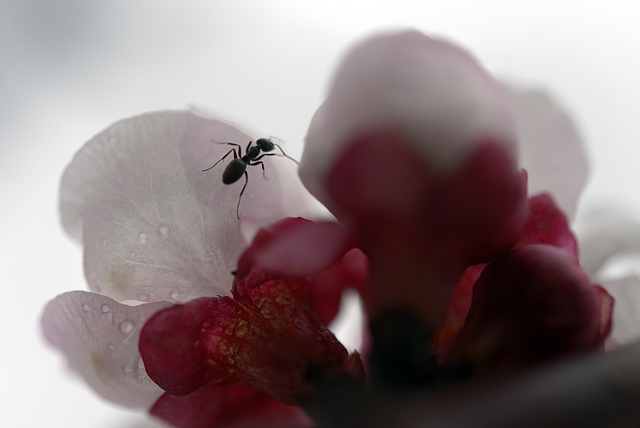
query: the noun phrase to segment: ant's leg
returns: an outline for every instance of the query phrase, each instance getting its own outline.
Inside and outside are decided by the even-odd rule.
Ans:
[[[239,144],[230,142],[220,142],[213,140],[210,141],[217,144],[231,145],[236,146],[239,154],[239,157],[242,157],[242,148]]]
[[[281,155],[277,153],[262,153],[262,154],[254,159],[252,160],[255,161],[259,160],[266,156],[278,156],[280,157]]]
[[[263,154],[255,158],[254,160],[259,160],[264,157],[267,156],[271,156],[286,157],[291,160],[295,162],[298,166],[299,165],[298,161],[297,161],[294,159],[285,154],[271,153],[263,153]]]
[[[239,195],[238,200],[236,212],[238,220],[239,218],[239,207],[241,199],[242,196],[245,190],[248,183],[248,175],[246,169],[244,173],[245,177],[245,183]]]
[[[208,171],[209,170],[216,166],[217,164],[226,158],[229,154],[233,152],[234,156],[234,159],[237,159],[237,156],[236,149],[232,149],[228,152],[212,166],[206,169],[202,170],[202,172]],[[232,143],[227,143],[230,144],[234,144]]]
[[[275,143],[273,143],[275,147],[276,147],[281,151],[282,155],[293,161],[297,164],[299,165],[299,162],[293,158],[287,155],[279,145]]]
[[[257,160],[266,155],[262,155],[255,160],[247,164],[252,166],[259,165],[260,165],[262,169],[263,178],[266,180],[268,180],[268,179],[265,174],[265,170],[264,163],[260,161],[255,161]]]

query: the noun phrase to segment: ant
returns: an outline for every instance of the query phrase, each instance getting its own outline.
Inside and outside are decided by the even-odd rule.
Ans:
[[[245,150],[246,154],[242,156],[242,148],[239,144],[230,142],[219,142],[211,141],[219,144],[223,144],[235,146],[238,148],[233,148],[228,152],[212,166],[201,171],[204,172],[214,168],[217,164],[225,159],[229,154],[233,153],[234,159],[228,164],[223,173],[222,180],[224,184],[231,184],[237,182],[244,173],[245,179],[245,183],[239,195],[236,214],[239,220],[239,207],[242,196],[248,183],[248,179],[247,166],[252,166],[261,165],[263,177],[266,179],[264,164],[259,160],[266,156],[284,156],[299,165],[298,161],[287,155],[279,145],[266,138],[259,138],[253,146],[253,141],[249,142]],[[281,153],[265,153],[273,151],[277,147]]]

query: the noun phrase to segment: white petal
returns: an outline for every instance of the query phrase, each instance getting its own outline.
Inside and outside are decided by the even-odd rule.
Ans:
[[[574,216],[579,197],[587,177],[588,167],[581,139],[570,118],[547,96],[540,92],[524,92],[505,85],[505,92],[513,114],[519,139],[522,165],[528,172],[529,193],[533,195],[547,191],[552,194],[562,210],[571,218]]]
[[[502,144],[515,154],[515,135],[502,92],[496,83],[467,52],[447,42],[431,39],[419,32],[409,31],[374,37],[363,42],[352,51],[339,69],[327,101],[316,114],[311,123],[301,164],[300,173],[304,183],[320,201],[326,201],[322,188],[326,175],[344,147],[354,135],[369,130],[373,127],[388,125],[398,127],[409,136],[417,151],[434,167],[447,171],[459,164],[476,144],[490,138]]]
[[[268,181],[263,179],[259,167],[249,167],[249,181],[240,204],[241,221],[236,218],[236,208],[245,177],[230,186],[221,182],[222,173],[233,157],[232,153],[211,171],[203,172],[236,146],[213,144],[211,140],[241,144],[243,152],[251,137],[229,124],[197,116],[189,112],[168,111],[146,114],[118,122],[89,141],[77,154],[63,176],[60,199],[62,220],[66,230],[84,244],[85,272],[91,289],[119,300],[164,301],[183,302],[197,297],[228,294],[238,257],[246,245],[243,233],[269,223],[295,211],[301,193],[284,192],[283,188],[297,182],[290,160],[273,156],[264,159]]]
[[[122,305],[107,297],[92,293],[80,291],[74,291],[59,296],[46,306],[42,319],[42,324],[45,337],[51,344],[66,354],[70,367],[79,373],[104,398],[126,406],[135,407],[150,407],[163,392],[146,374],[138,349],[138,343],[140,331],[146,320],[159,310],[171,304],[164,302],[159,302],[135,306]]]

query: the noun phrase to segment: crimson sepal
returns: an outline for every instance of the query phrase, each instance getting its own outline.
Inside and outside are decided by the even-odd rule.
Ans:
[[[284,405],[268,395],[248,386],[236,385],[218,385],[214,383],[209,383],[189,394],[180,396],[167,393],[160,397],[151,409],[151,414],[162,419],[178,428],[305,428],[315,426],[303,410],[297,407]]]

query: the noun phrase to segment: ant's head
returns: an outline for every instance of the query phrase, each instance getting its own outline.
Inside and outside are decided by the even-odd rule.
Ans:
[[[266,138],[261,138],[256,141],[256,146],[262,150],[262,151],[267,152],[274,150],[274,143],[270,140]]]

